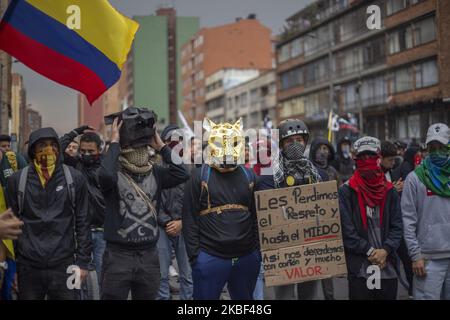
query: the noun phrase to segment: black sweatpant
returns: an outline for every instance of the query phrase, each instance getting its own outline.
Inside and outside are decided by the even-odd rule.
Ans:
[[[38,268],[22,263],[18,262],[17,267],[18,285],[19,291],[18,296],[19,300],[43,300],[46,298],[49,300],[80,300],[80,290],[68,288],[67,281],[71,275],[67,273],[67,268],[74,263],[72,260],[55,267],[49,268]]]
[[[358,277],[349,277],[348,281],[349,291],[349,300],[397,300],[398,279],[380,279],[380,289],[374,289],[370,290],[367,286],[367,279]]]
[[[107,245],[103,258],[101,286],[101,300],[127,300],[130,291],[133,300],[152,300],[156,299],[158,293],[160,282],[160,269],[158,252],[156,247],[144,250],[127,250]]]

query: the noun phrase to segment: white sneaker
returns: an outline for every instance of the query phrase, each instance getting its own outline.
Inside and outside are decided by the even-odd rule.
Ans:
[[[173,277],[177,277],[178,275],[178,273],[175,268],[171,265],[169,267],[169,276]]]

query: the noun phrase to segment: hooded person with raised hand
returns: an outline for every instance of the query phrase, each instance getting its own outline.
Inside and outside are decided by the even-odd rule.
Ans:
[[[160,205],[162,189],[172,188],[186,181],[189,177],[185,168],[181,165],[174,164],[171,157],[171,148],[164,144],[156,130],[156,115],[151,111],[145,108],[130,107],[119,114],[115,114],[112,126],[110,146],[102,162],[99,172],[99,184],[105,199],[106,207],[106,213],[104,225],[104,237],[106,241],[106,248],[104,253],[101,280],[101,299],[106,300],[116,299],[126,300],[130,292],[133,300],[152,300],[157,298],[160,280],[160,269],[157,246],[159,234],[157,215]],[[160,154],[167,166],[163,167],[152,162],[150,158],[149,146]]]
[[[428,299],[437,300],[442,298],[448,300],[450,299],[450,143],[450,129],[446,124],[439,123],[429,126],[426,142],[429,154],[415,170],[408,175],[404,184],[401,203],[403,218],[405,242],[412,261],[412,267],[414,274],[413,296],[417,300],[423,300]]]

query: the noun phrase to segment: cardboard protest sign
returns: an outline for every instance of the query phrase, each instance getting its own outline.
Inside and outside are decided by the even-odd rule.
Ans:
[[[336,181],[255,192],[255,198],[261,247],[265,272],[266,286],[270,286],[308,281],[346,274],[346,267],[340,219],[337,186]]]
[[[263,251],[262,253],[266,286],[271,286],[302,282],[326,278],[338,275],[345,275],[347,272],[343,243],[339,239],[338,241],[324,241],[309,245],[305,245],[290,247],[274,250]]]

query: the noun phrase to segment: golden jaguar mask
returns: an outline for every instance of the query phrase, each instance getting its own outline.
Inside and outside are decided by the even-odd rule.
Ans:
[[[235,169],[237,165],[244,162],[244,140],[243,127],[240,119],[233,124],[227,123],[222,123],[216,124],[208,118],[204,118],[203,127],[208,134],[208,146],[206,156],[206,163],[222,172],[231,171]]]

